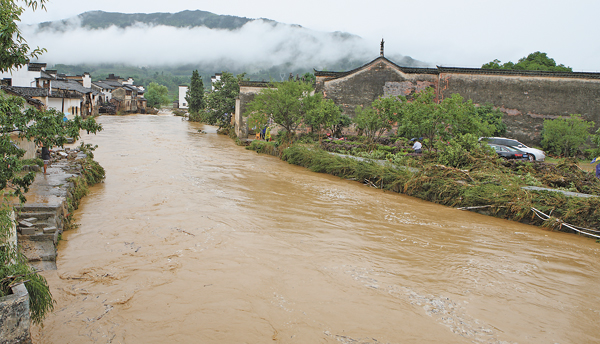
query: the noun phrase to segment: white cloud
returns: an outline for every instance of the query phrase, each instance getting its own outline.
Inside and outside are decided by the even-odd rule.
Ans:
[[[70,64],[89,63],[128,63],[139,66],[150,65],[200,63],[212,64],[227,61],[237,66],[252,65],[264,68],[288,62],[294,67],[312,66],[322,68],[341,58],[349,56],[360,59],[368,59],[378,53],[363,39],[356,36],[344,40],[336,39],[329,33],[313,31],[300,27],[273,23],[257,20],[248,23],[238,30],[229,30],[209,29],[205,27],[179,28],[168,26],[150,26],[141,24],[123,29],[113,26],[106,29],[94,30],[80,28],[78,21],[70,21],[68,30],[37,30],[35,26],[24,27],[23,31],[31,46],[43,46],[49,51],[42,56],[43,61],[51,64],[58,63]]]

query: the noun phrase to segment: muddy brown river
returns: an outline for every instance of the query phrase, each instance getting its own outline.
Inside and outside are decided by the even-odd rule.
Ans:
[[[99,146],[94,156],[107,171],[105,182],[92,188],[75,215],[80,227],[64,233],[59,246],[58,271],[44,271],[57,302],[53,313],[33,333],[34,343],[595,343],[600,342],[600,245],[589,239],[448,208],[308,170],[236,146],[230,138],[215,134],[215,128],[187,122],[170,115],[99,116],[105,131],[82,139]]]

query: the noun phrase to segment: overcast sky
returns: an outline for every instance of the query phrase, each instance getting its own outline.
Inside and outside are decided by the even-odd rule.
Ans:
[[[600,19],[600,0],[572,0],[567,2],[552,0],[431,0],[427,1],[405,0],[368,1],[362,0],[302,0],[298,1],[264,0],[126,0],[49,0],[46,11],[26,12],[22,17],[22,23],[29,24],[64,19],[92,10],[128,13],[178,12],[184,10],[201,10],[222,14],[253,18],[266,18],[289,24],[298,24],[317,31],[342,31],[358,35],[373,42],[373,59],[379,55],[379,41],[384,38],[386,42],[386,53],[394,53],[411,56],[415,59],[435,65],[463,67],[477,67],[496,58],[503,62],[514,61],[535,51],[545,52],[559,63],[572,67],[574,71],[600,71]]]

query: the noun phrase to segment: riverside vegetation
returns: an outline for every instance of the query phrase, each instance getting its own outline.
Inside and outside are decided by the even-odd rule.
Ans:
[[[303,87],[299,94],[275,97],[270,94],[279,90],[287,92],[295,87],[282,87],[279,83],[265,93],[257,95],[248,112],[250,122],[261,126],[269,121],[289,129],[281,132],[273,142],[254,140],[246,149],[277,156],[287,162],[308,168],[314,172],[326,173],[361,182],[374,187],[401,193],[448,206],[463,208],[476,208],[485,214],[526,223],[540,223],[532,207],[552,216],[541,225],[558,230],[567,230],[562,223],[589,228],[600,228],[600,197],[569,197],[560,192],[529,190],[524,186],[537,186],[600,196],[600,181],[591,173],[580,170],[575,158],[564,158],[557,164],[522,161],[508,161],[498,157],[479,137],[497,134],[505,129],[501,122],[501,114],[490,106],[477,107],[456,94],[437,104],[433,99],[431,90],[426,90],[409,99],[402,97],[379,98],[367,109],[358,109],[354,124],[359,135],[342,140],[330,139],[323,140],[320,131],[298,137],[294,131],[303,125],[315,102],[305,101],[310,96]],[[409,137],[422,137],[425,149],[422,155],[413,154]],[[332,123],[340,121],[341,113],[337,112],[325,123],[321,123],[320,128],[329,128]],[[268,104],[270,99],[276,99],[281,104],[288,104],[289,108],[283,110]],[[553,125],[545,127],[546,135],[552,131]],[[330,153],[340,153],[366,159],[336,155]],[[292,117],[286,115],[286,111],[295,112]],[[579,122],[580,117],[572,116]],[[298,103],[289,105],[296,99]]]

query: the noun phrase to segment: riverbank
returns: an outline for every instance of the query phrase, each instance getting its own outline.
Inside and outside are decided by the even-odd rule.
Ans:
[[[93,146],[81,144],[78,148],[54,148],[46,173],[42,173],[39,165],[25,166],[25,170],[36,172],[35,178],[26,193],[27,203],[14,203],[14,210],[12,232],[16,232],[16,242],[22,254],[18,256],[19,263],[14,266],[21,264],[28,270],[27,264],[39,272],[46,270],[56,270],[57,246],[63,231],[75,226],[71,213],[77,208],[82,197],[86,195],[90,186],[104,179],[104,169],[93,158]],[[53,309],[53,300],[48,288],[45,278],[31,270],[27,280],[12,286],[12,293],[0,298],[0,335],[3,343],[31,343],[30,324],[41,322],[45,315]],[[24,274],[26,270],[17,270]]]
[[[277,156],[289,163],[305,167],[315,172],[326,173],[348,179],[359,181],[374,187],[408,195],[439,204],[524,223],[538,225],[549,229],[577,233],[582,228],[591,230],[591,238],[600,235],[595,229],[600,228],[600,197],[577,197],[569,192],[588,194],[595,196],[600,196],[600,181],[591,173],[582,170],[575,163],[567,161],[557,164],[508,161],[489,156],[480,156],[473,160],[468,168],[454,168],[439,163],[435,156],[426,154],[421,157],[408,157],[402,161],[402,165],[391,163],[380,164],[372,160],[363,161],[333,155],[315,146],[295,144],[282,150],[274,144],[255,140],[247,149]],[[553,192],[546,189],[558,190],[564,192]]]
[[[27,199],[26,204],[14,204],[17,211],[17,239],[22,251],[28,259],[30,264],[39,270],[56,270],[56,248],[63,231],[74,227],[72,212],[77,208],[82,197],[87,194],[89,186],[96,184],[104,179],[104,170],[98,163],[93,160],[93,147],[83,144],[78,147],[53,150],[51,162],[46,174],[37,171],[34,181],[25,195]]]

